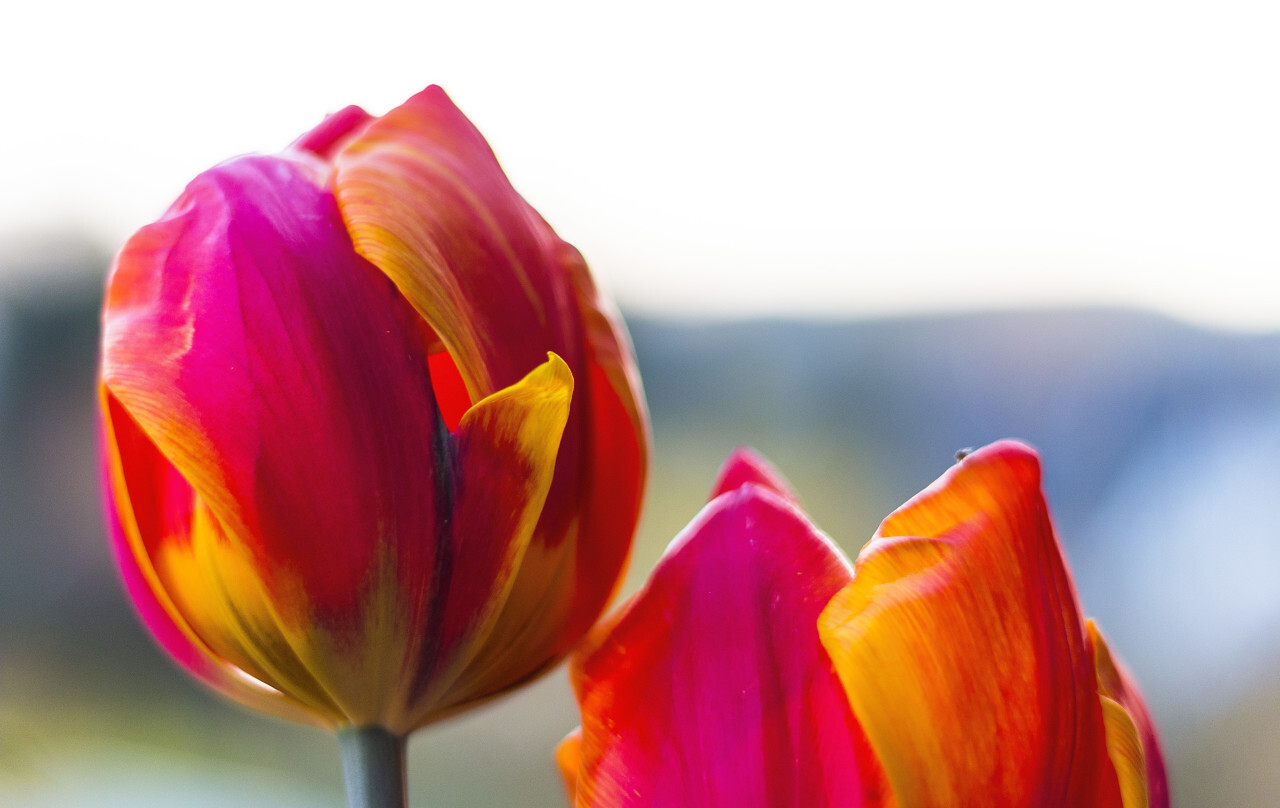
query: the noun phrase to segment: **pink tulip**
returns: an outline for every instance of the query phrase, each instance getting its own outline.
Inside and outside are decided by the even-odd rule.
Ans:
[[[119,255],[106,287],[100,387],[108,509],[115,551],[132,598],[161,645],[194,676],[234,699],[273,712],[335,727],[372,725],[400,735],[524,682],[557,662],[596,619],[616,588],[637,520],[647,460],[648,424],[630,345],[609,304],[599,297],[582,260],[511,187],[481,134],[434,86],[379,119],[352,107],[335,114],[280,155],[239,157],[201,174],[161,219],[137,232]]]

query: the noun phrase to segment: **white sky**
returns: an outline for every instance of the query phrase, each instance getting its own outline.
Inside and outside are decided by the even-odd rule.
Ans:
[[[565,237],[583,250],[602,282],[631,309],[683,313],[785,313],[858,314],[1018,305],[1101,303],[1148,306],[1203,322],[1245,328],[1280,328],[1280,6],[1262,2],[844,2],[757,6],[749,3],[465,2],[274,3],[269,0],[61,2],[11,4],[0,33],[0,246],[18,247],[33,234],[80,224],[112,246],[161,212],[195,173],[237,152],[277,150],[332,110],[352,102],[381,113],[427,84],[440,83],[486,134],[517,187]]]

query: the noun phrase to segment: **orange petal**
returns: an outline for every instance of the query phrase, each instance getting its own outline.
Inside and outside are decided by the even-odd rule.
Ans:
[[[1005,441],[973,453],[888,518],[858,559],[853,581],[834,598],[819,619],[819,630],[853,707],[887,773],[899,806],[905,808],[951,806],[1120,806],[1120,792],[1109,757],[1093,665],[1075,595],[1041,495],[1039,461],[1029,448]]]
[[[356,249],[389,276],[438,335],[456,361],[474,401],[516,381],[549,351],[556,351],[577,372],[581,364],[580,320],[563,273],[541,237],[542,221],[511,187],[485,139],[438,87],[430,87],[366,127],[336,155],[333,187]]]
[[[581,760],[582,732],[580,728],[569,733],[557,746],[555,754],[557,766],[564,782],[569,805],[573,806],[576,802],[577,792],[577,784],[580,770]]]

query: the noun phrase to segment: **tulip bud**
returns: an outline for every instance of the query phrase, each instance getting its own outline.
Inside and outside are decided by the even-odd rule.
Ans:
[[[239,157],[199,175],[163,217],[130,238],[111,269],[104,308],[100,392],[105,486],[113,545],[129,594],[161,645],[195,677],[244,704],[331,727],[379,726],[399,736],[527,680],[561,659],[607,605],[623,569],[638,516],[648,452],[647,416],[629,341],[610,305],[599,297],[581,257],[512,189],[482,135],[434,86],[379,119],[352,107],[335,114],[280,155]]]

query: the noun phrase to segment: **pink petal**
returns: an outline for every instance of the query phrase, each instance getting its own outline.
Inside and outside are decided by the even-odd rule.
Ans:
[[[754,484],[771,491],[785,500],[798,505],[798,499],[788,482],[766,458],[749,448],[738,447],[729,457],[722,466],[713,487],[710,499],[739,488],[747,484]]]
[[[614,617],[597,627],[574,657],[573,677],[582,711],[581,750],[575,755],[572,743],[560,750],[562,771],[578,771],[577,806],[792,806],[878,806],[881,779],[817,636],[816,618],[829,598],[850,579],[850,570],[841,555],[791,504],[768,489],[749,482],[715,499],[672,545],[642,590]]]

